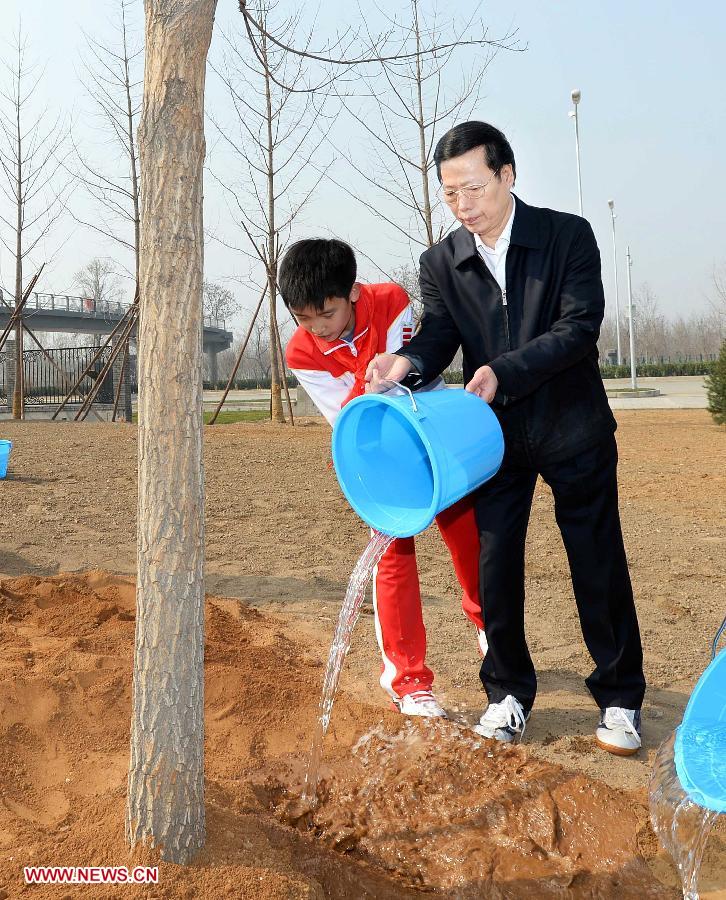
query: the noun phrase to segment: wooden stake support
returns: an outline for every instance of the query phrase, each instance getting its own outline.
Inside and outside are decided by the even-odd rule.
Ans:
[[[291,427],[295,425],[293,412],[286,372],[284,356],[282,348],[280,332],[278,323],[275,320],[275,330],[276,346],[282,380],[288,406]]]
[[[54,421],[67,404],[70,398],[76,391],[83,380],[88,374],[105,349],[109,346],[113,338],[121,328],[127,324],[127,319],[131,318],[135,321],[138,314],[138,296],[111,332],[107,339],[97,352],[73,385],[73,386],[59,406],[51,418]]]

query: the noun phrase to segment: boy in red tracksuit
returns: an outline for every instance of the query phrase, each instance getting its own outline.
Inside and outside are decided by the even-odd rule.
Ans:
[[[279,273],[280,293],[299,326],[285,349],[287,364],[331,426],[342,407],[350,400],[364,392],[366,367],[377,353],[396,351],[409,341],[413,332],[412,308],[406,292],[396,284],[364,285],[356,282],[356,259],[351,247],[339,240],[311,239],[292,244],[282,260]],[[434,717],[447,715],[432,693],[433,673],[425,664],[426,640],[413,537],[395,539],[374,571],[373,596],[376,635],[384,662],[380,682],[399,711],[405,714]],[[479,576],[479,539],[471,501],[466,498],[438,515],[436,522],[452,557],[457,577],[463,590],[462,609],[476,627],[481,653],[487,654],[478,592]]]

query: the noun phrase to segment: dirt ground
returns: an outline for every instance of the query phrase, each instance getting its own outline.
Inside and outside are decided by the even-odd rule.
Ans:
[[[678,723],[692,688],[709,659],[709,644],[726,606],[726,436],[703,411],[619,411],[621,512],[643,635],[649,689],[644,708],[644,748],[636,759],[613,758],[593,745],[597,712],[582,683],[591,666],[580,635],[566,565],[546,485],[537,489],[528,544],[528,631],[541,689],[523,747],[503,750],[475,740],[468,728],[483,710],[475,637],[459,611],[456,583],[440,537],[430,530],[417,541],[432,665],[438,694],[454,724],[411,723],[390,712],[377,684],[378,658],[370,615],[363,616],[354,636],[325,749],[327,791],[311,827],[287,825],[284,812],[304,765],[315,718],[323,664],[348,575],[367,541],[367,531],[346,505],[329,466],[329,429],[312,420],[293,430],[267,425],[219,426],[205,430],[207,505],[207,585],[208,601],[207,704],[208,847],[188,870],[163,864],[159,887],[131,890],[147,897],[399,898],[431,891],[447,897],[677,897],[673,868],[655,841],[647,821],[646,786],[656,749]],[[14,441],[9,478],[0,482],[0,632],[3,674],[0,700],[0,899],[28,891],[38,897],[85,897],[90,888],[23,888],[23,864],[122,865],[128,861],[122,830],[130,705],[130,667],[134,617],[136,428],[126,425],[3,423],[3,436]],[[726,897],[726,840],[722,826],[711,838],[702,876],[702,897]],[[129,889],[91,888],[104,896],[128,896]]]

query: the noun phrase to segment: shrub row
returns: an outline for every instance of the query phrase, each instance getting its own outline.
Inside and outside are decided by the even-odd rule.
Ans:
[[[698,361],[638,363],[636,367],[638,377],[663,377],[708,375],[713,372],[718,364],[717,360]],[[603,379],[622,378],[627,378],[631,376],[630,365],[618,365],[600,364],[600,371]],[[463,372],[448,370],[443,375],[448,384],[463,384]]]
[[[717,360],[704,360],[702,361],[672,361],[641,363],[636,364],[637,376],[644,377],[703,376],[713,371]],[[617,366],[618,365],[600,364],[600,370],[603,378],[626,378],[631,376],[630,364]]]
[[[236,379],[233,384],[233,389],[238,390],[270,389],[272,379],[268,378],[244,378]],[[203,384],[204,390],[224,390],[227,384],[227,379],[223,379],[215,382],[205,380]],[[288,388],[297,387],[298,383],[297,379],[288,372],[287,377]]]

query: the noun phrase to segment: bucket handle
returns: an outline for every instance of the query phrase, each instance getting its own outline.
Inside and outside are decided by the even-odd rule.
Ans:
[[[418,408],[412,391],[408,387],[401,383],[392,379],[386,379],[386,380],[402,389],[407,392],[411,401],[413,411],[418,414]]]
[[[726,629],[726,618],[724,618],[723,622],[717,631],[713,640],[712,647],[712,661],[716,657],[718,650],[718,644],[720,639],[722,635]]]

